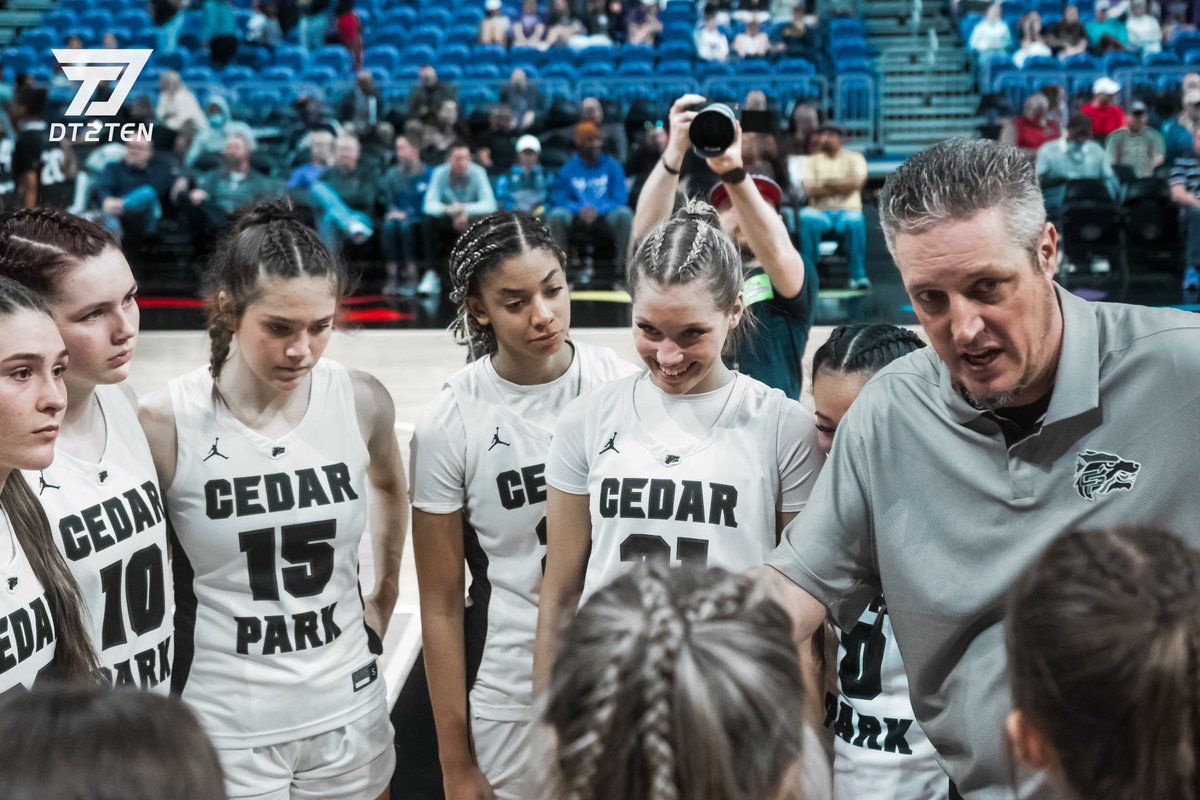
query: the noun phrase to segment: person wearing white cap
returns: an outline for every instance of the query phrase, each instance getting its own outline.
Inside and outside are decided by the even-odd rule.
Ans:
[[[1128,33],[1126,23],[1119,17],[1124,10],[1124,3],[1115,13],[1110,0],[1096,0],[1094,6],[1095,16],[1093,20],[1085,23],[1090,49],[1100,53],[1125,50],[1128,43]]]
[[[1125,127],[1125,115],[1123,109],[1114,102],[1114,98],[1121,88],[1118,82],[1105,76],[1096,79],[1093,85],[1093,99],[1079,110],[1091,119],[1093,124],[1093,138],[1102,142],[1111,132]]]
[[[485,17],[480,23],[479,43],[484,44],[490,44],[507,45],[510,34],[511,21],[507,15],[503,13],[503,8],[501,0],[488,0],[484,3]]]
[[[508,171],[497,178],[496,185],[497,202],[502,210],[508,211],[521,210],[540,216],[544,214],[545,206],[553,175],[539,164],[541,145],[536,136],[527,134],[520,137],[516,142],[517,162]]]

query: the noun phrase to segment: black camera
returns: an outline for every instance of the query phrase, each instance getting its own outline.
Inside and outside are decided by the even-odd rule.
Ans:
[[[696,155],[706,159],[719,156],[732,145],[736,137],[736,124],[738,116],[733,107],[724,103],[715,102],[701,105],[690,126],[690,137]],[[776,127],[774,112],[767,110],[743,110],[740,115],[742,130],[748,133],[773,133]]]

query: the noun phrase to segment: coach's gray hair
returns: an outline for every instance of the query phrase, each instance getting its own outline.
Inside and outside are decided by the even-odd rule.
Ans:
[[[753,800],[800,797],[795,767],[800,762],[805,726],[805,691],[788,615],[749,577],[720,570],[677,569],[656,562],[636,567],[596,593],[567,628],[553,668],[542,719],[556,736],[544,797],[559,800]]]
[[[909,159],[887,178],[878,198],[881,223],[888,246],[893,249],[896,234],[920,234],[944,222],[970,219],[980,212],[996,207],[1003,209],[1006,227],[1014,244],[1032,253],[1036,248],[1046,217],[1045,207],[1033,160],[1019,149],[993,141],[956,138],[943,141]]]

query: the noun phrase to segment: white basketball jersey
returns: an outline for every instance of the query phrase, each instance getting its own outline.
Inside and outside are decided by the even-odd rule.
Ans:
[[[151,453],[131,402],[118,386],[97,386],[96,394],[107,430],[104,454],[98,462],[87,462],[58,448],[53,463],[43,471],[24,471],[24,477],[43,506],[57,544],[79,586],[87,613],[85,621],[102,665],[114,685],[138,687],[168,693],[172,662],[173,594],[168,556],[167,525]]]
[[[529,717],[532,700],[531,672],[539,587],[544,567],[546,536],[545,507],[546,495],[545,468],[553,431],[515,413],[506,401],[483,358],[462,369],[448,380],[466,432],[464,531],[468,564],[472,574],[471,595],[474,613],[486,615],[484,651],[471,695],[472,709],[492,712],[514,711],[521,718]],[[593,348],[574,343],[579,369],[575,395],[634,371],[635,367],[606,348]]]
[[[588,489],[592,526],[592,545],[581,602],[626,569],[628,564],[652,558],[739,571],[764,563],[776,543],[776,521],[780,492],[778,437],[786,396],[753,379],[736,373],[729,399],[708,434],[680,450],[665,450],[643,426],[633,403],[635,382],[650,379],[643,374],[602,385],[588,395],[585,435],[588,457]]]
[[[358,581],[358,546],[366,525],[368,452],[358,424],[350,375],[341,365],[324,358],[312,371],[309,406],[300,424],[280,438],[268,438],[242,424],[211,397],[213,381],[204,367],[170,382],[177,434],[176,478],[166,492],[168,513],[179,545],[172,559],[176,572],[176,655],[172,686],[194,707],[218,748],[249,748],[277,744],[332,730],[357,719],[385,700],[375,655],[369,648]]]
[[[912,710],[907,677],[889,618],[881,596],[863,613],[853,630],[841,633],[837,663],[839,698],[827,693],[825,725],[835,732],[834,786],[836,800],[851,800],[868,797],[883,800],[937,800],[948,797],[949,779],[935,760],[935,749],[921,729]]]
[[[6,563],[0,566],[0,695],[16,687],[32,688],[40,672],[53,660],[56,644],[56,631],[50,607],[42,585],[34,573],[22,548],[11,538],[11,531],[7,518],[0,521],[0,535],[9,540],[0,550],[13,553]]]

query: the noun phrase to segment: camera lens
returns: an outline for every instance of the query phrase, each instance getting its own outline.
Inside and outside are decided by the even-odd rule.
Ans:
[[[735,137],[735,115],[730,107],[721,103],[711,103],[696,114],[690,126],[690,138],[697,153],[703,158],[710,158],[721,155],[733,142]]]

